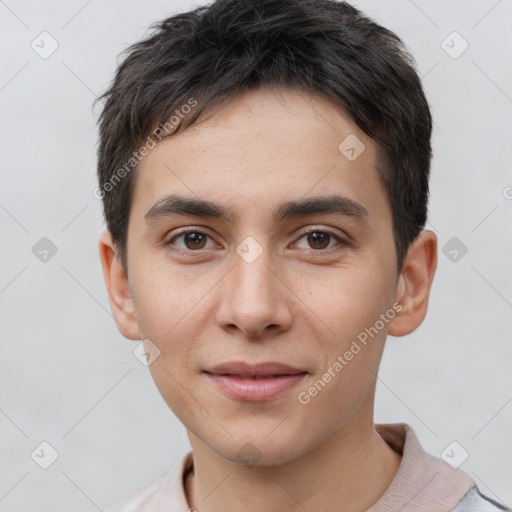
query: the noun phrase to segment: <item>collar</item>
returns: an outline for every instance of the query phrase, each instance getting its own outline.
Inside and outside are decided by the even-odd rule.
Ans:
[[[412,428],[403,422],[394,424],[375,424],[376,430],[389,446],[403,457],[398,471],[385,493],[367,512],[435,512],[442,510],[452,510],[470,489],[475,486],[475,482],[462,470],[453,468],[441,459],[428,453],[423,450]],[[144,496],[140,493],[132,506],[121,510],[128,512],[144,511],[146,506],[156,497],[155,509],[161,512],[187,512],[189,507],[186,501],[184,486],[184,476],[192,468],[193,462],[192,452],[190,451],[178,459],[167,476],[161,478],[146,490]]]
[[[454,469],[443,460],[428,453],[423,450],[412,428],[403,422],[395,424],[376,424],[375,427],[380,436],[386,441],[389,446],[402,455],[402,460],[397,473],[383,496],[366,512],[393,512],[399,510],[403,512],[438,512],[442,510],[451,511],[470,489],[475,486],[475,482],[466,473],[459,469]]]

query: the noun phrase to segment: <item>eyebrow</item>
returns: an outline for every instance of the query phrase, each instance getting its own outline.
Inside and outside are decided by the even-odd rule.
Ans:
[[[367,210],[359,203],[349,198],[337,195],[315,197],[282,203],[273,213],[273,218],[276,223],[286,219],[315,214],[333,214],[351,217],[361,220],[366,220],[369,215]],[[169,217],[173,215],[181,215],[198,217],[215,218],[231,221],[236,217],[232,209],[207,200],[195,198],[189,198],[173,194],[165,196],[156,202],[147,212],[144,217],[147,223],[151,224],[160,219]]]

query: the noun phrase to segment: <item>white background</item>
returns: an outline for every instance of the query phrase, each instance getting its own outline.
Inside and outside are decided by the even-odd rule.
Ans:
[[[91,102],[111,81],[119,52],[143,36],[150,24],[169,15],[203,4],[189,1],[40,1],[0,0],[0,140],[1,148],[0,227],[1,231],[0,302],[1,349],[0,376],[0,511],[100,511],[165,473],[189,446],[185,430],[163,401],[147,369],[131,354],[138,342],[124,339],[118,332],[110,313],[98,257],[97,238],[104,228],[100,203],[94,196],[97,129]],[[512,1],[374,0],[352,3],[403,38],[417,60],[435,122],[429,227],[437,233],[440,243],[439,262],[427,319],[413,335],[405,338],[389,338],[382,364],[376,400],[376,422],[406,422],[414,428],[424,448],[437,456],[454,440],[470,454],[462,467],[488,496],[512,505],[512,272],[512,175],[511,171],[512,73]],[[29,45],[42,31],[48,31],[60,46],[48,59],[42,59]],[[47,470],[41,469],[30,456],[43,440],[51,444],[60,456]],[[455,60],[440,45],[455,30],[469,43],[469,48]],[[37,259],[31,249],[42,237],[48,237],[59,250],[46,264]],[[441,250],[455,236],[468,248],[468,253],[454,263]],[[447,42],[457,51],[462,41]]]

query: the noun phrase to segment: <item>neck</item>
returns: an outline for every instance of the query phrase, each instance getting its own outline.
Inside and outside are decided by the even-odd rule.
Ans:
[[[185,482],[185,489],[189,506],[200,512],[224,512],[232,510],[243,510],[249,512],[279,512],[283,510],[294,512],[335,512],[342,508],[344,512],[355,512],[369,509],[384,494],[397,472],[401,461],[401,456],[392,450],[376,431],[372,421],[367,429],[353,429],[347,424],[322,444],[298,459],[280,465],[266,466],[246,466],[226,460],[189,432],[194,458],[194,469]]]

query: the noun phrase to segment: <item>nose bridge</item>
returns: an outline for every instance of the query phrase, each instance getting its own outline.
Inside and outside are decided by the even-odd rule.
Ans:
[[[232,273],[232,288],[233,296],[236,296],[241,306],[246,306],[248,311],[257,307],[269,306],[269,303],[273,302],[275,283],[275,278],[270,269],[272,266],[272,259],[270,251],[259,244],[256,246],[257,242],[249,240],[241,243],[237,248],[237,255],[234,262],[234,269]],[[251,301],[255,303],[251,306]]]
[[[221,306],[218,311],[218,321],[225,326],[236,326],[250,336],[259,336],[267,326],[278,326],[282,328],[290,322],[290,313],[287,308],[285,297],[279,289],[281,285],[275,275],[272,253],[269,249],[249,236],[237,248],[233,260],[233,268],[224,281],[224,287],[221,299]]]

